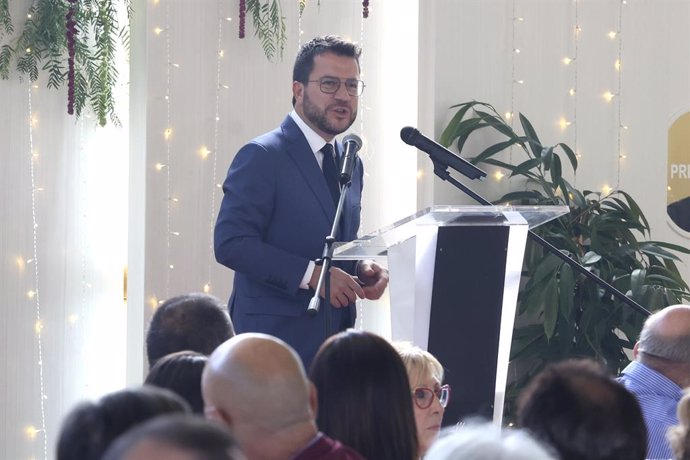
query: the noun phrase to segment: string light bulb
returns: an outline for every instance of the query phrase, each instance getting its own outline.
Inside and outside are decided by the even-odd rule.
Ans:
[[[164,134],[164,138],[166,141],[170,139],[172,136],[173,132],[172,128],[169,127],[165,129]]]
[[[154,28],[154,33],[157,35],[159,35],[165,30],[161,28],[157,26],[157,27]]]
[[[158,171],[160,172],[166,165],[162,163],[156,163],[155,166],[156,171]]]
[[[571,125],[571,122],[566,119],[567,118],[561,117],[558,123],[558,124],[562,131],[563,130],[567,129],[567,127]]]
[[[570,88],[570,91],[569,89],[568,93],[570,96],[574,96],[576,93],[576,92],[575,88]]]
[[[34,440],[39,432],[40,430],[36,429],[36,427],[30,425],[26,427],[25,426],[24,433],[28,440]]]
[[[199,148],[198,153],[202,159],[206,159],[209,155],[212,152],[204,145]]]
[[[203,287],[203,292],[207,294],[210,293],[211,289],[211,285],[210,282],[207,282]]]
[[[40,319],[36,321],[34,327],[35,332],[40,335],[43,328],[43,323]]]
[[[610,194],[612,191],[613,190],[612,187],[607,184],[603,185],[601,191],[606,195]]]
[[[566,57],[562,59],[562,61],[565,65],[569,65],[573,60],[573,59],[569,57]]]
[[[495,172],[494,172],[493,176],[496,181],[498,181],[502,180],[505,176],[505,174],[501,171],[497,171]]]
[[[618,33],[614,31],[611,31],[607,34],[609,38],[613,40],[614,39],[617,37]]]
[[[604,93],[603,94],[602,96],[606,102],[611,102],[612,100],[615,96],[616,95],[609,91],[608,91]]]

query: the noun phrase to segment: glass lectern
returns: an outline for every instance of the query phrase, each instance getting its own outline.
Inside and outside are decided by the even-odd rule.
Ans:
[[[393,340],[407,340],[435,355],[446,369],[446,380],[452,387],[451,401],[446,410],[444,424],[454,424],[471,414],[493,419],[496,424],[501,423],[517,297],[528,230],[567,213],[568,206],[435,206],[423,210],[388,227],[348,243],[337,244],[333,254],[335,260],[386,259],[390,273],[391,335]]]

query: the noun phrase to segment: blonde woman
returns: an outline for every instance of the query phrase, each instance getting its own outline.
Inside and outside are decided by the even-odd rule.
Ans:
[[[397,342],[393,344],[400,355],[405,365],[410,383],[419,449],[418,457],[422,458],[438,436],[440,431],[445,408],[448,403],[450,395],[450,385],[442,385],[444,374],[443,368],[439,361],[430,353],[408,342]]]
[[[675,460],[686,460],[690,459],[690,389],[686,388],[683,396],[679,402],[677,408],[677,415],[679,423],[668,430],[667,437],[671,445]]]

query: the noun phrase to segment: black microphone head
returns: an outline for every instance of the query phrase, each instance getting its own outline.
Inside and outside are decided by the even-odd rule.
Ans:
[[[343,138],[343,145],[347,144],[349,142],[354,142],[356,145],[356,149],[354,150],[358,151],[362,146],[362,141],[360,137],[353,133],[350,133]]]
[[[414,146],[414,141],[419,133],[418,129],[408,126],[401,129],[400,136],[401,138],[406,144]]]

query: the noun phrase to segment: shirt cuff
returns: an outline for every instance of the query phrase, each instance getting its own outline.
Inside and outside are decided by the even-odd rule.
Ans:
[[[310,260],[309,262],[306,270],[299,287],[306,290],[310,289],[309,282],[310,281],[315,268],[315,262]]]

